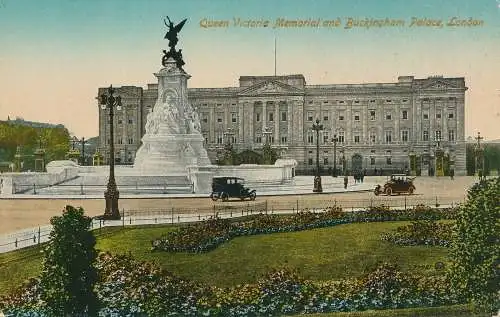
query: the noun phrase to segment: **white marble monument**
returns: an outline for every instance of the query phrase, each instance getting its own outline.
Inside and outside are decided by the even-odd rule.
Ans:
[[[137,152],[135,161],[134,168],[144,175],[188,175],[187,166],[207,166],[211,164],[203,145],[204,139],[201,133],[200,122],[198,115],[189,102],[187,96],[187,81],[191,76],[177,66],[176,61],[170,57],[165,63],[165,67],[155,74],[158,79],[158,98],[152,111],[148,114],[145,129],[145,134],[142,139],[142,145]]]

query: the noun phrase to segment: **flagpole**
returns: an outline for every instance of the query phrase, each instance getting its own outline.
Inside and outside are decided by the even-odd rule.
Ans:
[[[274,76],[276,76],[276,38],[275,36],[274,43]]]

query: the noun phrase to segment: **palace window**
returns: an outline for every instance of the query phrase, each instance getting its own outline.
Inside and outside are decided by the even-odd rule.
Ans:
[[[375,157],[370,157],[370,165],[375,165]]]
[[[312,144],[314,141],[314,136],[311,132],[309,133],[308,134],[307,139],[309,144]]]
[[[128,119],[128,124],[133,124],[133,120],[132,119]]]
[[[423,135],[422,137],[423,141],[429,141],[429,131],[425,130],[423,131]]]
[[[128,144],[133,144],[134,142],[133,138],[128,138]]]
[[[202,121],[205,123],[209,122],[208,121],[208,115],[205,113],[203,113],[202,116]]]
[[[356,121],[359,121],[360,119],[359,113],[358,115],[357,113],[354,117],[355,122]]]
[[[260,120],[260,113],[256,113],[256,121],[259,122]]]
[[[408,118],[408,112],[407,110],[403,110],[402,113],[402,119],[407,120]]]
[[[388,165],[392,165],[392,158],[390,157],[386,157],[386,164]]]
[[[262,137],[259,135],[257,135],[255,141],[257,143],[262,143]]]
[[[287,143],[287,136],[281,136],[281,143],[283,144]]]
[[[307,121],[313,121],[313,112],[309,111],[308,113],[307,111]]]
[[[376,143],[376,132],[372,131],[371,133],[370,131],[370,137],[369,135],[370,139],[371,144],[372,143]]]
[[[220,112],[218,115],[217,113],[217,121],[218,123],[222,123],[223,119],[222,121],[223,116]]]
[[[281,111],[281,121],[287,121],[287,112],[283,111],[282,113]]]
[[[401,140],[404,142],[408,142],[409,136],[409,131],[407,130],[402,130],[401,133]]]
[[[338,134],[337,138],[339,143],[344,143],[345,139],[345,132],[343,131],[339,131]]]
[[[343,115],[339,115],[338,119],[339,121],[343,121],[344,120],[344,116]]]
[[[329,135],[328,131],[323,131],[323,143],[328,143],[329,141]]]
[[[118,119],[118,123],[117,121],[118,124],[122,124],[122,119]]]
[[[370,120],[376,120],[376,114],[375,110],[370,110]]]
[[[223,144],[223,137],[220,133],[217,137],[217,144]]]
[[[236,123],[237,121],[237,114],[235,113],[231,113],[231,119],[232,123]]]
[[[435,140],[442,140],[441,137],[441,132],[440,130],[436,130],[435,133]]]
[[[360,136],[359,135],[355,135],[354,138],[354,143],[359,143],[360,141]]]
[[[428,120],[429,118],[429,114],[427,113],[423,113],[423,118],[424,120]]]
[[[359,100],[355,100],[354,103],[359,104],[360,101]]]
[[[118,144],[123,144],[123,139],[122,138],[118,138],[117,143]]]
[[[439,112],[440,113],[436,113],[436,119],[441,119],[441,113]]]
[[[308,164],[311,165],[313,165],[313,159],[311,158],[308,159]]]
[[[323,162],[324,165],[328,165],[328,157],[324,157]]]
[[[375,103],[377,101],[373,99],[369,101],[371,102],[369,103]]]
[[[455,135],[454,130],[449,130],[448,133],[448,140],[452,142],[455,141]]]
[[[453,119],[454,115],[453,113],[449,113],[448,116],[449,119]]]
[[[391,130],[387,130],[386,132],[385,130],[385,142],[389,144],[392,143],[392,132]]]
[[[273,122],[274,120],[274,114],[273,112],[269,112],[268,115],[268,120],[269,122]]]
[[[392,117],[391,113],[387,113],[386,116],[386,120],[391,120],[392,118]]]
[[[208,144],[208,136],[205,132],[203,135],[203,136],[205,144]]]
[[[328,121],[329,120],[329,116],[327,111],[324,111],[323,114],[323,121]]]

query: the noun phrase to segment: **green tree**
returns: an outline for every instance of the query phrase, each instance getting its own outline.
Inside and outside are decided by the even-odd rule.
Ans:
[[[76,316],[84,314],[95,316],[98,309],[98,300],[93,288],[98,277],[97,270],[94,265],[97,255],[95,248],[96,239],[89,229],[92,219],[85,216],[82,208],[75,208],[68,205],[63,211],[63,216],[56,216],[51,219],[53,230],[50,235],[50,242],[44,251],[45,256],[41,278],[42,298],[46,303],[48,308],[54,316]]]
[[[454,242],[450,253],[452,261],[450,277],[456,291],[472,303],[476,310],[492,313],[500,309],[500,280],[499,276],[500,258],[500,178],[496,178],[479,182],[469,189],[466,203],[460,207],[454,229]]]

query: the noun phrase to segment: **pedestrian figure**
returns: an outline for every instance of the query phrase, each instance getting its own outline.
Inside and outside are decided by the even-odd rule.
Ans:
[[[454,169],[450,169],[450,177],[452,181],[454,178]]]
[[[348,181],[348,177],[346,174],[344,177],[344,189],[347,189]]]
[[[482,181],[483,174],[482,176],[482,170],[479,170],[478,174],[479,176],[479,180]]]
[[[366,176],[366,169],[364,169],[362,174],[361,175],[361,183],[365,182],[364,181],[364,176]]]
[[[377,172],[377,168],[375,168],[374,171],[374,176],[378,175]]]

